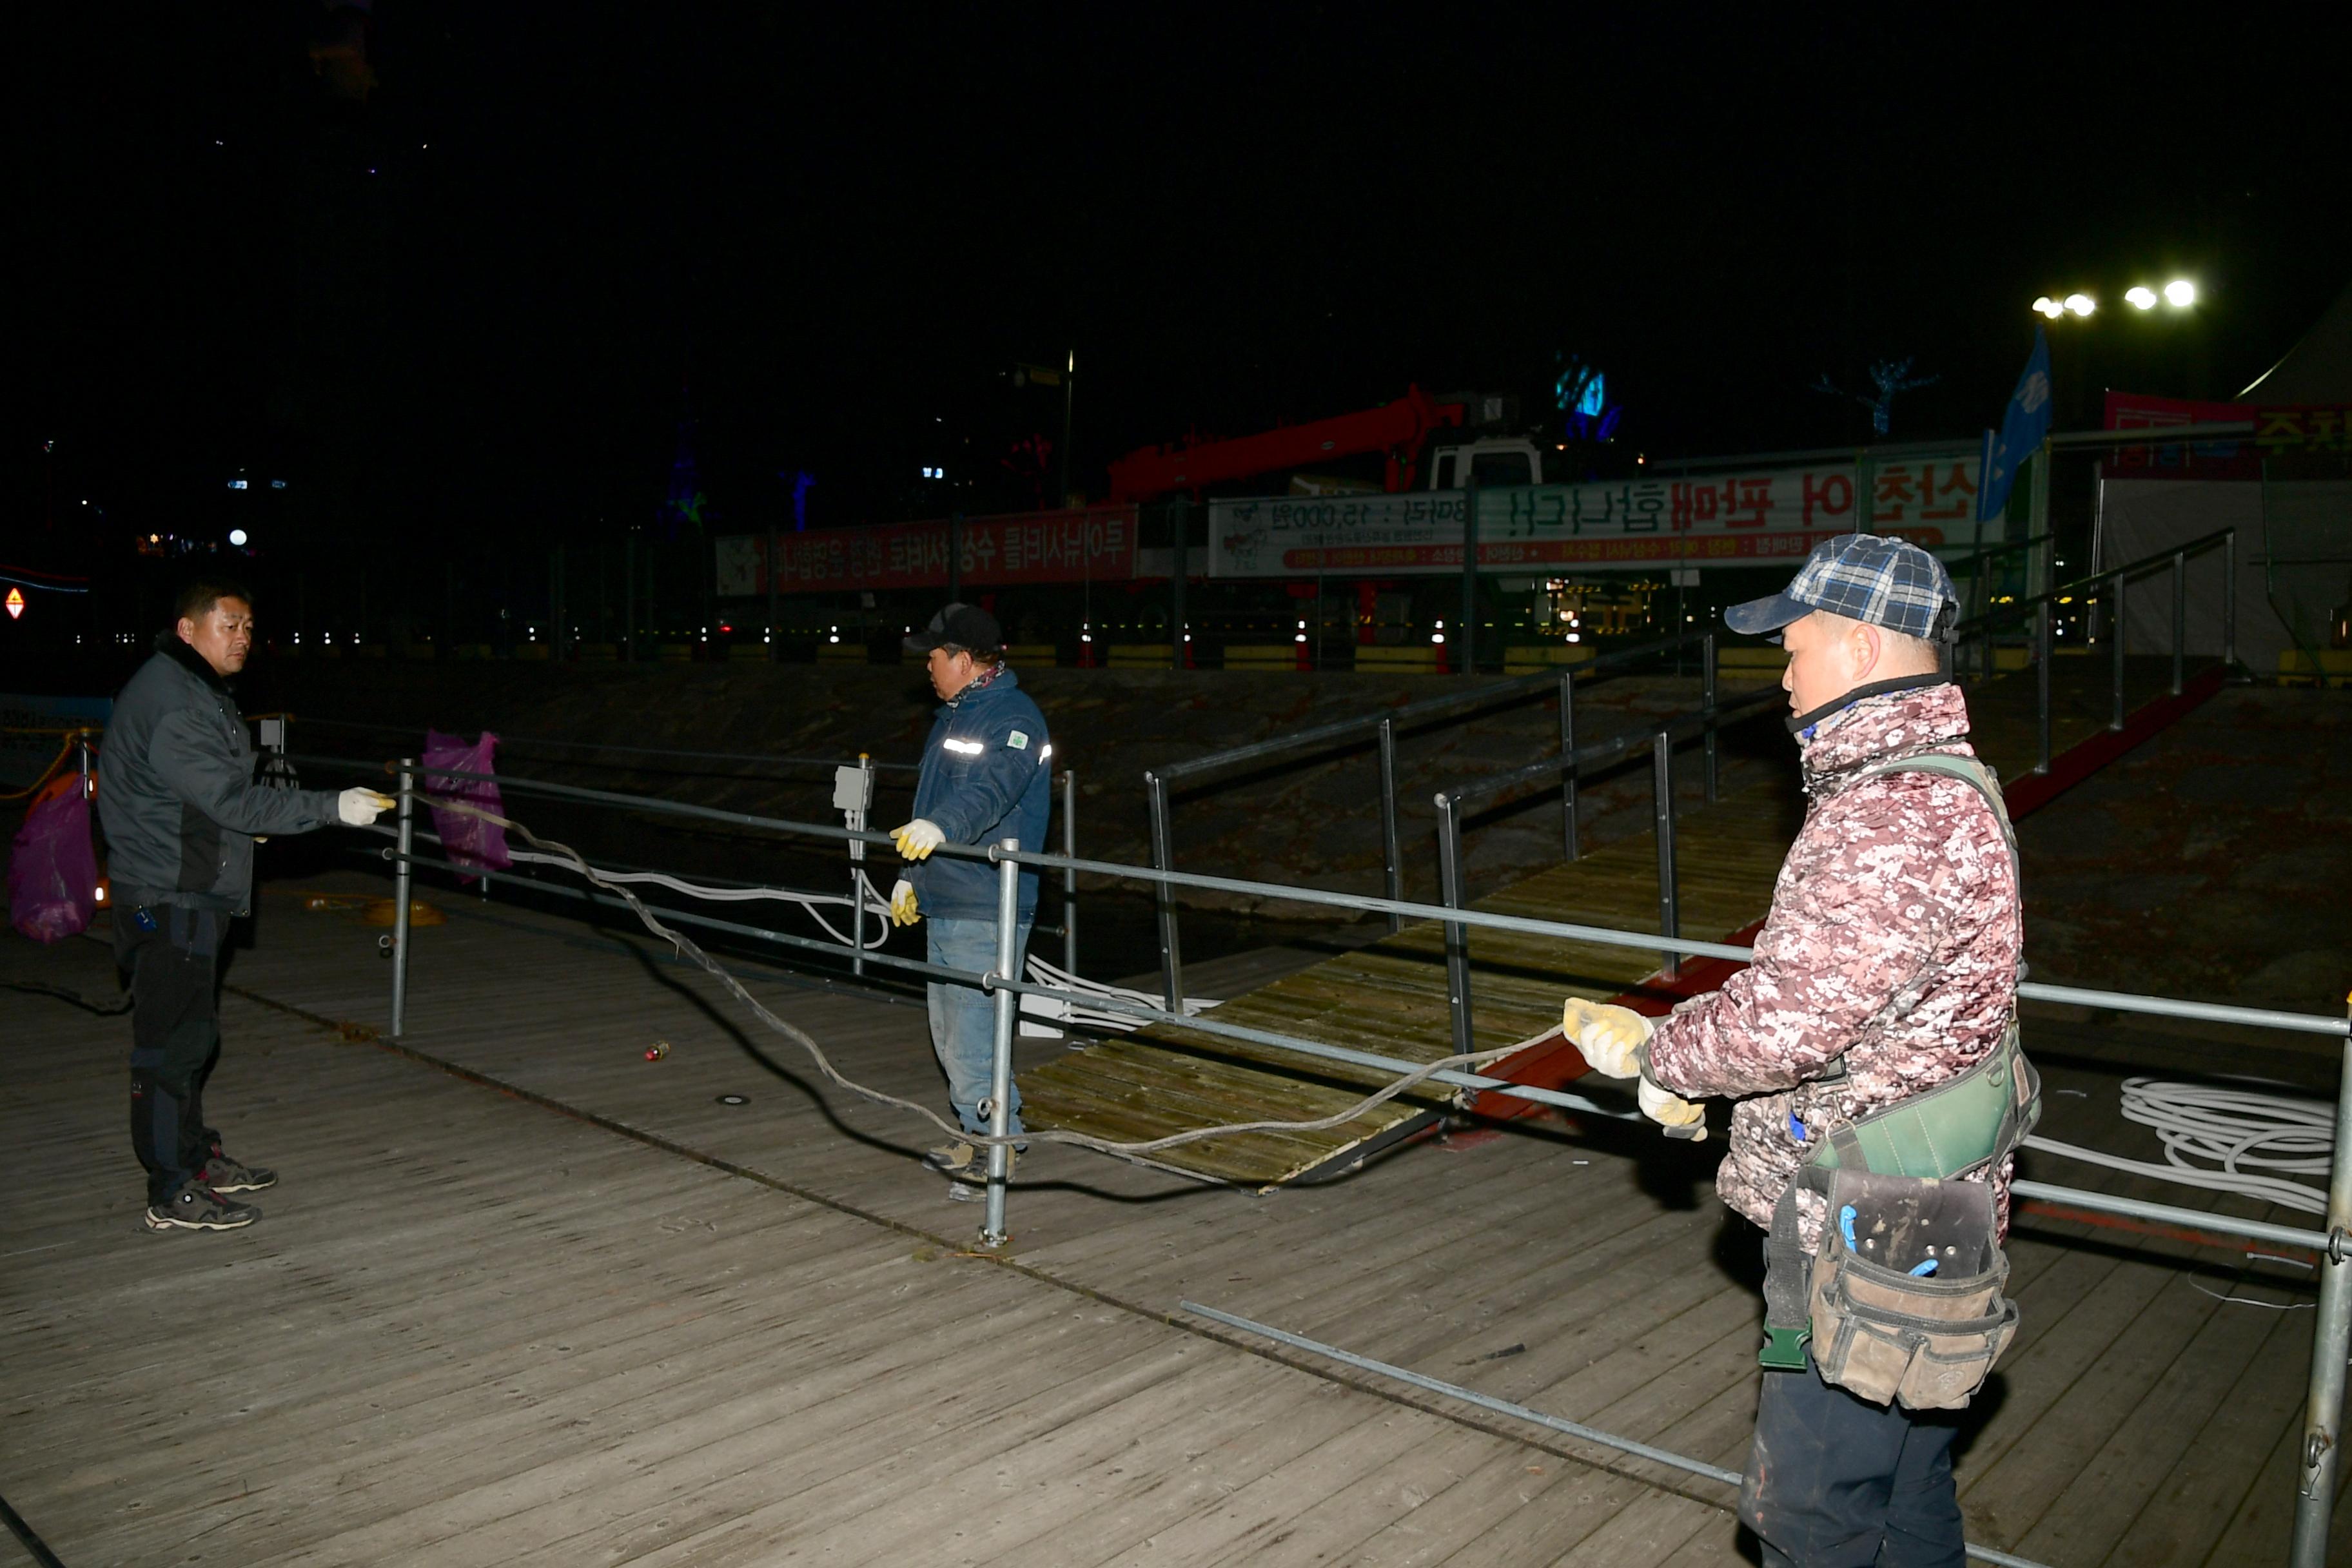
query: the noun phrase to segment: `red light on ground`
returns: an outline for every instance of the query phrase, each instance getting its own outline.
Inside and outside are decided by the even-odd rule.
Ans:
[[[13,620],[20,618],[26,607],[26,601],[20,588],[11,586],[6,595],[5,603],[7,615]]]

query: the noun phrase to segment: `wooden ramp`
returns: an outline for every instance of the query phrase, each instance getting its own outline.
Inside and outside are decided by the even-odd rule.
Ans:
[[[1157,1026],[1078,1050],[1021,1078],[1025,1121],[1123,1141],[1142,1141],[1207,1124],[1257,1120],[1307,1121],[1337,1113],[1388,1076],[1332,1062],[1303,1066],[1296,1056],[1175,1026]],[[1968,696],[1977,749],[2002,777],[2014,813],[2031,809],[2171,722],[2218,689],[2222,672],[2209,660],[2197,665],[2181,698],[2170,697],[2168,659],[2135,658],[2126,667],[2126,727],[2112,731],[2111,666],[2104,657],[2053,660],[2052,772],[2036,776],[2036,678],[2031,669],[1970,686]],[[1223,1002],[1216,1019],[1419,1063],[1453,1053],[1442,926],[1427,921]],[[1470,937],[1475,1045],[1481,1050],[1526,1041],[1529,1049],[1497,1070],[1517,1081],[1555,1084],[1582,1073],[1582,1063],[1557,1037],[1560,1002],[1569,994],[1617,998],[1654,981],[1656,955],[1643,951],[1481,930]],[[1792,767],[1789,775],[1676,815],[1679,927],[1685,935],[1738,942],[1765,914],[1780,863],[1803,814]],[[1308,1133],[1252,1133],[1182,1145],[1154,1156],[1154,1163],[1197,1176],[1261,1190],[1341,1164],[1408,1133],[1457,1099],[1455,1090],[1435,1090],[1400,1098],[1339,1128]],[[1653,932],[1659,930],[1655,835],[1645,831],[1517,881],[1474,904],[1480,910]],[[1720,984],[1729,965],[1685,966],[1698,984]]]

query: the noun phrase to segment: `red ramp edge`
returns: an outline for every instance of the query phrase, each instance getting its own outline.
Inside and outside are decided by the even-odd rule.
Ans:
[[[2048,773],[2027,773],[2003,785],[2003,796],[2013,820],[2034,811],[2181,719],[2216,694],[2225,682],[2226,670],[2218,664],[2184,683],[2183,691],[2150,701],[2128,716],[2123,730],[2104,730],[2053,759]],[[1707,956],[1686,961],[1675,979],[1654,973],[1634,989],[1608,1000],[1649,1016],[1663,1016],[1682,1000],[1718,989],[1745,964]],[[1559,1089],[1591,1070],[1578,1049],[1555,1030],[1517,1054],[1484,1069],[1487,1075],[1526,1086]],[[1472,1098],[1468,1110],[1482,1117],[1505,1120],[1540,1114],[1549,1107],[1488,1089]],[[1729,945],[1751,945],[1765,922],[1760,919],[1717,940]]]

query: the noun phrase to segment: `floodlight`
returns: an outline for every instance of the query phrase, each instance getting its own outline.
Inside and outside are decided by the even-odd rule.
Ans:
[[[2078,316],[2087,318],[2096,310],[2095,301],[2088,295],[2078,292],[2068,295],[2063,301],[2063,309]]]
[[[2166,285],[2164,294],[2166,300],[2175,308],[2185,308],[2194,304],[2198,297],[2198,291],[2193,282],[2186,279],[2175,279]]]
[[[2158,296],[2154,290],[2145,286],[2137,286],[2126,291],[2125,297],[2128,303],[2141,310],[2152,310],[2158,301]]]
[[[2047,318],[2054,320],[2063,314],[2063,307],[2059,302],[2045,295],[2039,297],[2033,301],[2032,309]]]
[[[233,528],[228,534],[228,542],[234,547],[243,547],[247,542],[248,535],[245,530]]]

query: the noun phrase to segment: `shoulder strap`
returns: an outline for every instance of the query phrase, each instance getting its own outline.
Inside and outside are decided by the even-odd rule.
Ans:
[[[1934,773],[1960,781],[1975,789],[1985,800],[1992,811],[2014,862],[2019,858],[2015,830],[1997,779],[1990,768],[1978,759],[1944,752],[1927,752],[1902,758],[1888,759],[1869,764],[1857,772],[1854,780],[1907,771]]]

